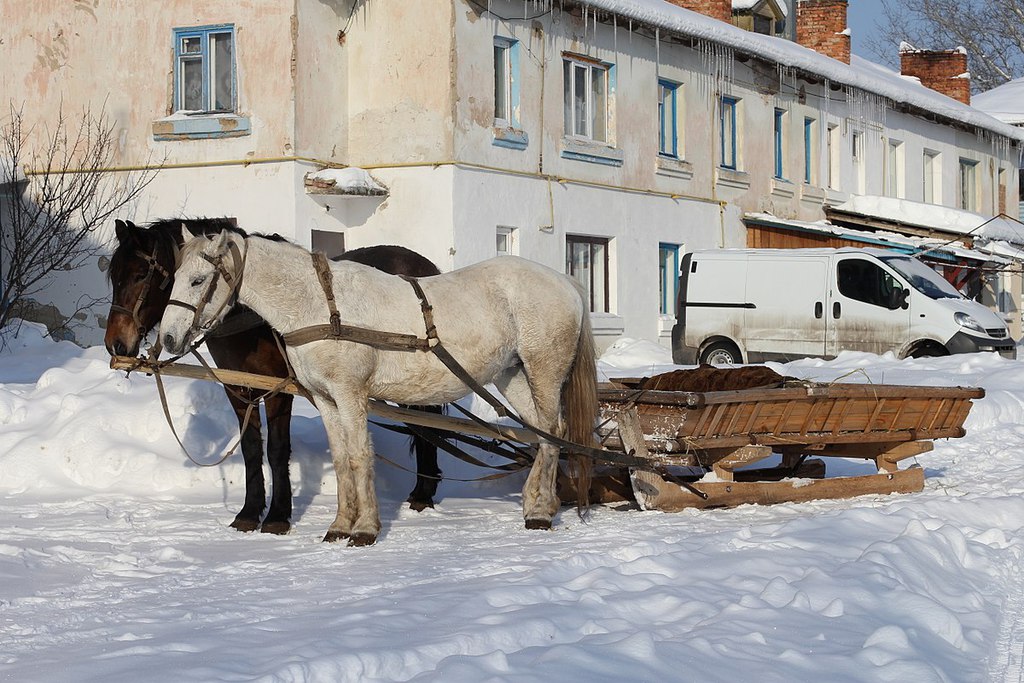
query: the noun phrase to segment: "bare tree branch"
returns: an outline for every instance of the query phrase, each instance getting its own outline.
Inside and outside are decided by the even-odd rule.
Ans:
[[[884,19],[876,22],[878,32],[864,41],[869,50],[882,62],[898,68],[898,50],[901,42],[906,42],[918,49],[945,50],[963,46],[967,51],[973,92],[984,92],[1024,74],[1024,0],[883,0]]]
[[[8,189],[8,199],[0,216],[0,346],[5,340],[5,331],[31,297],[45,290],[53,281],[57,271],[75,270],[91,260],[105,246],[92,234],[140,196],[159,171],[159,166],[147,164],[139,171],[113,171],[112,165],[116,152],[116,123],[109,119],[104,108],[97,114],[88,108],[83,111],[72,129],[61,106],[51,126],[34,135],[36,131],[24,125],[24,106],[17,108],[12,102],[8,119],[0,128],[0,190]],[[29,139],[42,140],[37,150],[28,149]],[[75,314],[90,305],[79,300]],[[20,177],[19,171],[26,167],[30,169],[26,177]]]

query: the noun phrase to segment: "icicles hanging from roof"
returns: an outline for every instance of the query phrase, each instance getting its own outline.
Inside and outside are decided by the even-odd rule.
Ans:
[[[797,71],[793,67],[780,63],[776,63],[776,67],[778,76],[778,86],[775,105],[778,108],[788,108],[792,102],[792,98],[790,93],[796,92],[797,88]]]
[[[705,93],[721,94],[731,92],[734,81],[735,52],[731,47],[701,39],[697,41],[696,48],[701,57],[702,73],[697,79],[699,88]]]
[[[885,126],[887,112],[891,105],[889,100],[885,97],[856,88],[846,88],[846,98],[851,119],[857,122],[863,128],[869,125]]]

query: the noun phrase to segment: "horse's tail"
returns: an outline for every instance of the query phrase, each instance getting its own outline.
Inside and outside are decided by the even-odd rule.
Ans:
[[[566,438],[574,443],[596,448],[594,428],[598,410],[596,371],[596,354],[589,314],[584,308],[575,358],[563,390],[563,403],[567,425]],[[577,509],[581,512],[589,506],[589,493],[591,482],[592,460],[588,455],[569,453],[570,472],[577,495]]]

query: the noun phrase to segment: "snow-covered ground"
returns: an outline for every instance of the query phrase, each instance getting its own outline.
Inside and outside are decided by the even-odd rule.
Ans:
[[[673,514],[595,507],[585,524],[566,508],[550,533],[523,530],[517,477],[484,483],[444,482],[437,509],[415,514],[402,505],[413,475],[380,462],[377,469],[384,528],[379,544],[364,549],[320,542],[334,511],[333,478],[320,422],[309,403],[296,401],[292,481],[296,504],[291,535],[239,534],[228,527],[244,494],[240,455],[215,468],[196,468],[180,451],[164,421],[152,378],[110,371],[104,350],[50,342],[29,324],[0,359],[0,679],[15,681],[484,681],[1013,681],[1024,679],[1024,364],[988,354],[904,361],[847,353],[833,362],[801,361],[773,368],[809,380],[983,386],[988,396],[974,404],[963,439],[943,441],[916,461],[927,470],[923,493]],[[170,410],[189,449],[210,459],[233,441],[236,427],[219,387],[209,382],[168,379]],[[671,368],[668,355],[652,343],[623,340],[600,360],[604,375],[639,375]],[[411,465],[403,438],[375,429],[377,449]],[[455,477],[479,476],[481,472],[445,456],[441,467]]]

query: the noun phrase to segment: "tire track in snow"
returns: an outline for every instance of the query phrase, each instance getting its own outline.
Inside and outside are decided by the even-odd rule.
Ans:
[[[1024,683],[1024,594],[1020,590],[1020,586],[1024,585],[1024,572],[1017,566],[1010,570],[1011,580],[1007,582],[1007,600],[1003,608],[1003,619],[996,645],[996,656],[995,665],[990,669],[991,673],[990,680],[994,683]],[[1015,564],[1019,563],[1020,557],[1014,559]]]

